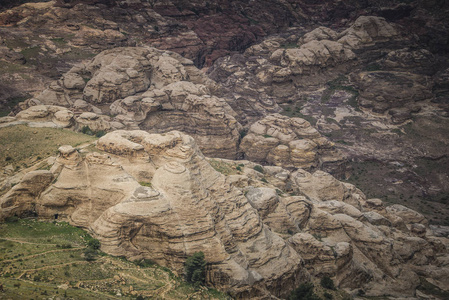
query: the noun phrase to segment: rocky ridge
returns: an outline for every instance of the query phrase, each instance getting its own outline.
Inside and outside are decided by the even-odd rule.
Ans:
[[[369,199],[353,185],[341,182],[322,170],[310,173],[301,169],[291,172],[281,167],[267,166],[256,171],[253,163],[246,161],[220,161],[232,168],[238,165],[241,171],[226,176],[214,170],[202,154],[191,137],[176,131],[163,134],[152,134],[142,131],[129,131],[117,130],[97,140],[97,148],[105,152],[79,152],[70,146],[60,147],[58,157],[50,170],[33,171],[24,176],[22,181],[1,198],[1,218],[36,214],[43,219],[61,219],[90,230],[101,242],[103,251],[115,255],[124,255],[132,259],[147,258],[181,272],[185,257],[196,251],[203,251],[210,264],[207,273],[207,281],[215,287],[231,292],[237,297],[254,298],[270,295],[282,297],[299,282],[306,280],[311,276],[333,276],[339,287],[351,290],[363,289],[367,295],[413,296],[421,275],[430,278],[440,287],[447,286],[448,270],[446,266],[448,239],[435,236],[423,215],[400,205],[387,207],[378,199]]]
[[[366,295],[423,296],[416,288],[423,277],[444,290],[447,286],[447,241],[444,229],[429,225],[423,215],[401,205],[386,206],[380,199],[368,197],[355,187],[317,169],[324,169],[341,178],[349,175],[346,163],[382,161],[398,174],[382,173],[382,183],[377,189],[392,195],[411,188],[424,197],[443,197],[437,212],[445,211],[444,195],[447,191],[447,120],[448,62],[439,28],[444,32],[444,19],[434,17],[422,3],[364,10],[361,17],[355,12],[367,5],[352,1],[326,1],[320,6],[290,1],[279,6],[285,13],[279,28],[272,27],[280,20],[268,17],[253,19],[274,1],[263,1],[258,12],[244,3],[239,7],[217,2],[208,7],[201,1],[192,1],[187,9],[175,1],[164,1],[152,6],[136,1],[87,1],[29,4],[1,13],[2,31],[0,67],[12,62],[2,82],[26,82],[20,71],[30,69],[30,62],[38,63],[43,73],[33,77],[25,90],[40,91],[17,108],[15,115],[0,119],[0,127],[21,124],[89,131],[100,135],[112,130],[96,146],[108,154],[79,153],[70,147],[60,147],[60,156],[51,170],[30,173],[1,199],[3,216],[36,214],[49,219],[57,215],[96,233],[108,253],[136,258],[146,257],[180,271],[186,256],[197,250],[205,251],[212,264],[208,274],[210,283],[239,297],[285,296],[290,289],[311,276],[332,276],[340,287],[354,291],[362,285]],[[244,158],[265,165],[255,167],[254,162],[213,159],[209,163],[228,166],[233,174],[223,177],[209,166],[191,138],[171,129],[189,133],[206,155],[233,159]],[[422,162],[440,167],[430,181],[420,176]],[[309,16],[321,25],[291,27]],[[212,81],[195,67],[211,64],[220,56],[208,73]],[[114,47],[149,44],[162,49],[172,49],[185,56],[149,47]],[[43,28],[42,40],[34,40],[32,32],[36,27]],[[41,93],[43,83],[62,74],[62,78],[54,81]],[[8,97],[15,93],[9,86],[0,90]],[[262,36],[283,30],[256,44]],[[413,22],[426,24],[413,32]],[[99,52],[93,60],[74,64]],[[62,36],[50,30],[55,26],[61,29]],[[138,24],[136,32],[125,24]],[[218,37],[209,33],[211,28],[220,33]],[[52,59],[71,56],[56,63]],[[335,21],[330,12],[343,18]],[[168,178],[175,183],[175,188],[167,183]],[[174,219],[183,220],[176,224],[169,223]]]

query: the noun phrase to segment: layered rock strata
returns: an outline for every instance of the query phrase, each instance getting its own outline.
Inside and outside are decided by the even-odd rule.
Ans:
[[[142,131],[127,131],[119,130],[108,134],[98,140],[97,147],[105,153],[80,153],[70,145],[59,148],[60,154],[49,171],[36,171],[28,173],[23,180],[0,199],[1,217],[35,215],[43,219],[61,219],[89,230],[101,241],[102,250],[113,255],[124,255],[132,259],[148,258],[182,273],[185,258],[197,251],[203,251],[208,262],[207,279],[209,283],[242,298],[284,297],[300,282],[308,280],[309,276],[331,276],[340,288],[362,290],[368,295],[413,296],[419,283],[419,275],[429,278],[439,286],[446,287],[449,270],[444,263],[449,254],[447,238],[437,237],[421,214],[400,205],[385,207],[380,199],[369,199],[353,185],[341,182],[322,170],[310,173],[301,169],[292,172],[277,166],[256,167],[252,162],[213,159],[220,170],[230,170],[228,176],[220,174],[206,160],[191,137],[176,131],[163,134],[152,134]]]
[[[214,96],[213,92],[217,87],[203,73],[194,66],[193,62],[173,52],[163,51],[147,47],[134,47],[132,48],[118,48],[102,52],[91,61],[74,67],[40,94],[21,105],[24,109],[31,107],[25,111],[36,110],[32,105],[41,104],[67,107],[74,115],[77,125],[74,129],[81,129],[88,126],[94,132],[116,129],[144,129],[150,132],[166,132],[172,130],[180,130],[189,134],[196,138],[203,151],[208,155],[231,158],[236,158],[241,125],[235,120],[236,114],[224,99]],[[28,113],[21,113],[16,118],[23,119],[22,115]]]
[[[299,118],[291,118],[277,114],[272,114],[252,124],[247,134],[241,141],[240,148],[248,160],[265,164],[281,166],[285,168],[294,168],[313,169],[317,167],[336,171],[339,166],[344,163],[345,157],[334,147],[333,143],[324,137],[306,120]]]

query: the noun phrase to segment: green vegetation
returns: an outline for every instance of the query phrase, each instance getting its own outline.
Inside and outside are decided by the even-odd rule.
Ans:
[[[265,172],[262,166],[260,165],[256,165],[255,167],[254,165],[254,170],[260,173],[265,173]]]
[[[139,182],[139,184],[143,186],[150,187],[151,189],[152,185],[150,182]]]
[[[0,167],[12,164],[15,170],[32,165],[38,160],[47,157],[57,154],[58,148],[62,145],[69,145],[76,146],[85,143],[92,143],[96,138],[64,129],[42,128],[31,128],[23,125],[0,128],[0,141]]]
[[[15,97],[7,99],[7,103],[5,107],[0,107],[0,117],[3,117],[8,115],[11,111],[17,104],[26,100],[31,97],[29,96],[22,96],[20,97]]]
[[[22,48],[26,48],[31,46],[26,42],[25,42],[24,38],[21,38],[16,36],[15,38],[7,39],[4,40],[6,46],[11,49]]]
[[[205,268],[207,263],[205,260],[203,252],[195,252],[192,256],[188,257],[185,263],[185,275],[186,281],[193,284],[196,286],[204,285],[205,281]]]
[[[442,299],[449,299],[449,292],[440,289],[440,288],[429,282],[423,277],[420,277],[420,285],[416,288],[419,290],[425,293],[426,294],[435,296]]]
[[[58,46],[62,46],[66,44],[67,44],[67,42],[64,37],[59,37],[61,38],[54,38],[50,40],[54,43],[54,44]]]
[[[314,293],[314,285],[311,283],[302,283],[297,289],[293,290],[289,298],[289,300],[321,300],[321,298]]]
[[[326,276],[324,276],[321,280],[320,282],[321,286],[327,289],[334,290],[336,289],[333,281],[330,277]]]
[[[40,51],[40,47],[38,46],[34,46],[26,48],[21,51],[22,54],[25,58],[28,63],[29,60],[36,59],[39,55]]]
[[[382,70],[382,66],[376,63],[370,63],[372,64],[367,65],[365,69],[365,70],[369,72],[378,71]]]
[[[0,295],[6,299],[43,299],[60,297],[62,299],[117,299],[116,294],[121,293],[120,299],[147,299],[151,298],[160,299],[188,299],[194,296],[203,299],[230,299],[225,295],[215,290],[199,289],[175,276],[169,269],[159,266],[150,260],[143,260],[132,262],[122,258],[113,257],[97,251],[101,244],[83,230],[72,226],[64,222],[41,222],[33,219],[21,220],[11,217],[8,222],[0,224],[0,282],[3,286],[4,292]],[[85,254],[88,248],[99,252],[94,260],[87,259]]]
[[[242,169],[242,165],[244,168],[244,165],[240,164],[236,166],[234,164],[225,162],[225,161],[220,160],[213,159],[209,160],[209,164],[217,171],[225,175],[233,175],[238,174]]]
[[[27,69],[27,67],[22,64],[10,63],[11,62],[0,61],[0,72],[5,73],[14,73],[21,72]]]
[[[288,49],[299,48],[298,44],[296,43],[286,43],[288,44],[283,44],[279,46],[284,49]]]
[[[321,100],[322,103],[327,103],[332,95],[336,90],[342,90],[348,92],[352,94],[352,98],[348,99],[348,104],[354,108],[355,110],[360,111],[359,107],[358,106],[357,98],[359,95],[359,93],[357,89],[350,85],[346,77],[342,76],[339,77],[331,81],[327,82],[328,89],[323,93]]]
[[[291,118],[298,117],[306,120],[313,125],[317,124],[317,119],[311,116],[302,114],[301,111],[302,108],[300,106],[296,106],[299,104],[292,103],[285,105],[281,105],[284,109],[280,114],[287,116]]]

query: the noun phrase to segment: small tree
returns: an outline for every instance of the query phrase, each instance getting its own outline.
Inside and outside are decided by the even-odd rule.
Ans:
[[[205,269],[207,262],[205,261],[204,254],[203,252],[195,252],[192,256],[188,257],[185,263],[185,269],[186,281],[190,283],[192,283],[197,286],[204,284],[205,280]]]
[[[321,298],[314,293],[314,285],[311,283],[304,283],[300,285],[299,286],[299,287],[291,292],[291,294],[289,298],[289,300],[321,300]]]
[[[101,245],[99,240],[97,239],[91,238],[93,239],[89,239],[88,244],[87,242],[88,246],[89,247],[95,250],[99,249]]]
[[[327,289],[334,290],[335,290],[335,286],[333,281],[330,277],[326,276],[324,276],[321,280],[320,285],[321,283],[321,286]]]

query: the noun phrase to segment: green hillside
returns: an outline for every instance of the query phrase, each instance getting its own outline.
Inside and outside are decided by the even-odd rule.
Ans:
[[[0,225],[0,299],[112,299],[228,299],[227,296],[214,290],[203,288],[196,289],[173,274],[169,269],[153,264],[149,261],[131,262],[124,259],[107,255],[94,249],[95,241],[84,231],[64,222],[56,223],[50,223],[33,220],[18,220],[14,219]]]

